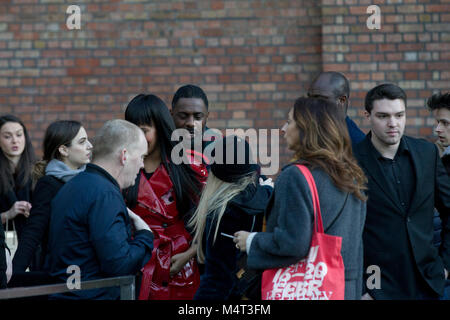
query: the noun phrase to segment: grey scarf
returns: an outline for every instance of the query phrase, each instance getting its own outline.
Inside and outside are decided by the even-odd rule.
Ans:
[[[74,170],[70,168],[63,162],[59,160],[55,159],[52,159],[48,164],[45,170],[46,175],[50,175],[62,180],[65,182],[69,181],[72,178],[79,173],[85,170],[86,166],[87,165],[84,165],[77,170]]]

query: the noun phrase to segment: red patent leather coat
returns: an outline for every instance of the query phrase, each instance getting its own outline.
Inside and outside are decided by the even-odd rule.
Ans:
[[[140,172],[140,181],[138,189],[137,206],[132,210],[137,214],[148,224],[154,234],[154,247],[151,259],[142,270],[143,274],[139,296],[139,300],[188,300],[192,299],[200,283],[200,276],[197,261],[193,257],[176,276],[170,277],[170,260],[173,255],[184,252],[189,249],[192,238],[186,229],[176,207],[176,198],[172,182],[165,167],[161,164],[153,174],[149,180],[145,176],[144,171]],[[205,182],[207,175],[207,171],[204,165],[190,165],[197,172],[200,181]]]

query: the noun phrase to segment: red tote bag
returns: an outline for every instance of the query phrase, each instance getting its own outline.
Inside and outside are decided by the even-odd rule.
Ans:
[[[341,253],[342,237],[328,235],[324,233],[319,199],[315,183],[312,175],[308,168],[302,165],[297,165],[305,177],[309,185],[313,199],[314,215],[314,226],[310,248],[307,257],[296,263],[284,268],[277,268],[265,270],[262,277],[262,300],[344,300],[345,284],[344,265]]]

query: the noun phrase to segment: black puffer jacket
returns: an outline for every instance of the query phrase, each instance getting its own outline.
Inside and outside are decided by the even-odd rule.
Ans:
[[[207,218],[204,236],[203,237],[203,248],[205,255],[205,271],[201,277],[201,282],[194,298],[196,300],[232,300],[236,298],[238,280],[236,276],[238,269],[237,262],[241,255],[240,251],[236,248],[232,238],[221,235],[221,233],[232,235],[236,232],[241,230],[252,231],[261,231],[264,212],[273,189],[267,186],[262,187],[259,185],[249,185],[244,191],[229,202],[225,212],[221,220],[215,242],[213,242],[216,225],[211,216]]]

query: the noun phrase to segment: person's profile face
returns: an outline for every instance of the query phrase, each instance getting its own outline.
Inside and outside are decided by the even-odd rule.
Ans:
[[[92,152],[92,145],[88,139],[87,133],[82,126],[76,136],[72,140],[69,146],[65,147],[65,156],[63,156],[63,160],[70,168],[77,169],[85,164],[89,163],[91,158]]]
[[[207,118],[209,113],[202,99],[200,98],[180,98],[175,105],[171,111],[172,115],[176,128],[183,128],[189,131],[193,139],[194,134],[202,134],[205,129],[206,125]]]
[[[435,117],[436,123],[435,131],[438,136],[439,141],[440,141],[445,148],[449,146],[450,144],[450,109],[448,108],[442,108],[438,109],[433,112]]]
[[[281,129],[282,132],[286,141],[289,150],[295,151],[297,150],[300,143],[300,131],[293,117],[293,114],[294,110],[292,107],[288,114],[288,119],[284,125]]]
[[[158,151],[159,148],[158,139],[156,128],[151,124],[149,125],[140,125],[139,127],[143,132],[144,133],[148,148],[148,153],[149,155],[156,151]]]
[[[133,149],[128,152],[128,158],[125,164],[124,173],[125,171],[122,188],[127,188],[134,185],[136,177],[140,170],[140,169],[144,167],[144,159],[147,154],[148,145],[146,140],[143,134],[140,137],[138,143],[134,144]]]

